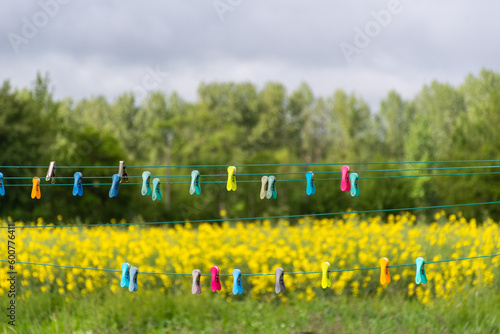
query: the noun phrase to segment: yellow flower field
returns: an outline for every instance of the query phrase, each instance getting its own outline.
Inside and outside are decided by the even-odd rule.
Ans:
[[[441,212],[435,215],[433,224],[415,223],[416,217],[410,214],[390,216],[384,222],[381,217],[363,218],[356,214],[345,215],[338,219],[302,219],[293,225],[284,220],[274,223],[268,221],[227,223],[219,225],[205,223],[155,227],[127,226],[109,226],[90,228],[39,228],[15,229],[17,261],[65,265],[120,270],[123,262],[139,267],[139,272],[185,273],[187,276],[173,275],[138,274],[139,294],[158,292],[172,294],[191,294],[191,271],[200,268],[203,274],[209,274],[211,266],[217,265],[222,275],[229,275],[237,267],[244,273],[269,273],[273,275],[243,276],[244,295],[262,299],[274,299],[275,269],[282,266],[289,274],[285,276],[286,293],[278,296],[285,300],[288,293],[296,293],[299,298],[310,301],[324,294],[342,294],[352,296],[374,294],[396,293],[420,300],[423,304],[430,303],[436,298],[449,299],[463,292],[492,286],[500,274],[500,257],[429,264],[424,265],[429,283],[415,286],[415,265],[389,268],[392,280],[390,284],[381,287],[379,280],[380,271],[375,269],[337,272],[332,273],[332,287],[325,291],[321,287],[321,273],[296,274],[300,272],[321,271],[321,262],[329,261],[331,270],[377,267],[380,257],[387,257],[391,265],[414,264],[417,257],[422,256],[427,261],[450,259],[500,253],[500,230],[498,224],[490,220],[478,225],[474,219],[470,220]],[[121,273],[35,265],[25,265],[17,263],[19,293],[26,298],[35,293],[48,292],[65,295],[86,294],[108,289],[116,293],[130,293],[119,285]],[[220,294],[232,299],[232,277],[223,276]],[[202,293],[210,293],[210,277],[202,276]],[[0,282],[0,297],[6,294],[9,282],[2,278]],[[0,241],[4,246],[7,242],[7,230],[3,229]],[[6,253],[0,259],[7,259]]]

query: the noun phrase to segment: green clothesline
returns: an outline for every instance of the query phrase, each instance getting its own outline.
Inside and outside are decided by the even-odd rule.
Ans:
[[[360,177],[359,180],[370,179],[387,179],[404,178],[427,177],[450,176],[460,176],[483,175],[498,175],[500,172],[478,172],[476,173],[463,173],[441,174],[427,174],[405,175],[372,176]],[[82,183],[82,186],[111,186],[113,183]],[[305,179],[277,179],[276,182],[303,182],[308,181]],[[228,181],[203,181],[201,176],[199,183],[202,184],[218,184],[225,183]],[[39,186],[73,186],[73,183],[58,184],[42,183]],[[337,181],[342,179],[339,177],[337,178],[315,178],[314,181]],[[257,180],[237,180],[237,183],[261,183],[261,179]],[[175,181],[173,182],[163,182],[160,184],[190,184],[190,181]],[[12,186],[27,186],[32,187],[32,184],[9,184],[7,183],[3,185],[7,187]],[[142,183],[134,182],[122,182],[120,186],[127,185],[142,185]],[[176,176],[161,176],[157,178],[165,178],[174,177]],[[274,174],[263,174],[266,175],[277,175],[278,173]],[[110,179],[110,177],[98,177],[103,178]],[[32,179],[32,176],[27,178]],[[74,178],[70,177],[68,178],[72,179]]]
[[[449,161],[415,161],[393,162],[359,162],[327,163],[300,163],[278,164],[238,164],[232,165],[238,167],[257,167],[280,166],[331,166],[354,165],[380,165],[403,164],[436,164],[459,163],[488,163],[492,162],[497,164],[500,160],[451,160]],[[182,168],[227,167],[232,164],[219,165],[179,165],[175,166],[173,165],[165,166],[167,165],[145,166],[127,166],[127,168]],[[116,168],[119,166],[57,166],[57,168],[81,169],[110,168]],[[47,166],[0,166],[0,169],[6,168],[25,169],[31,169],[44,168],[46,169],[50,166],[46,165]]]
[[[420,210],[438,209],[460,207],[484,205],[500,204],[500,201],[495,201],[491,202],[486,202],[432,206],[404,208],[371,210],[324,213],[293,215],[283,215],[277,216],[257,217],[235,218],[205,219],[203,220],[179,221],[171,221],[157,222],[127,223],[105,224],[86,224],[64,225],[38,225],[15,226],[16,229],[29,228],[58,228],[81,227],[92,227],[105,226],[109,227],[118,226],[138,226],[157,225],[174,224],[197,223],[219,223],[235,221],[251,221],[256,220],[279,219],[301,218],[320,217],[324,217],[349,214],[363,214],[370,213],[393,212]],[[11,226],[0,226],[0,229],[12,228],[12,224]]]
[[[500,165],[494,165],[492,166],[462,166],[426,168],[391,169],[371,170],[352,170],[351,173],[368,173],[391,172],[427,171],[448,170],[480,169],[496,169],[500,168]],[[243,176],[286,175],[303,175],[305,172],[279,172],[275,173],[246,173],[236,174],[238,177]],[[153,176],[159,178],[191,178],[191,175],[162,175],[160,176]],[[225,174],[203,174],[199,176],[203,178],[208,177],[227,177],[227,173]],[[82,179],[109,179],[111,176],[83,176]],[[18,177],[9,177],[4,175],[5,180],[31,179],[34,178],[30,176]],[[342,172],[337,170],[338,171],[318,171],[314,174],[339,174]],[[57,177],[57,176],[53,179],[73,179],[73,176],[65,176]],[[127,176],[132,179],[136,178],[140,179],[143,176],[137,175]],[[438,176],[444,174],[431,174]],[[460,173],[455,175],[461,175]]]
[[[108,269],[76,266],[53,264],[15,261],[16,264],[20,264],[35,265],[56,267],[72,269],[93,270],[98,271],[115,272],[120,273],[123,271],[116,269]],[[461,258],[430,261],[426,261],[425,264],[433,264],[449,262],[470,260],[500,256],[500,254],[488,254],[490,255],[485,255]],[[338,269],[328,270],[329,273],[357,271],[374,270],[381,269],[381,267],[365,267],[363,268],[358,268]],[[182,276],[192,276],[192,274],[186,273],[176,273],[154,272],[140,272],[140,274],[159,275]],[[316,274],[322,274],[322,271],[305,271],[301,272],[284,272],[285,275]],[[241,276],[262,276],[275,275],[275,273],[242,273]],[[415,266],[415,263],[408,263],[410,264],[389,265],[388,268],[393,268]],[[220,274],[221,277],[231,277],[233,274]],[[209,274],[201,274],[201,276],[212,276]],[[7,260],[0,260],[0,262],[10,262]]]

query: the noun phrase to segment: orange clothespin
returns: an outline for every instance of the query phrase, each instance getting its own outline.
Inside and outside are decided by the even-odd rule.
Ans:
[[[40,180],[38,177],[34,177],[32,181],[33,181],[33,185],[31,194],[31,198],[33,199],[35,198],[40,199],[41,197],[40,184]]]
[[[379,262],[381,270],[380,283],[383,285],[387,284],[391,282],[391,279],[388,268],[389,264],[389,260],[388,259],[384,257],[379,260]]]

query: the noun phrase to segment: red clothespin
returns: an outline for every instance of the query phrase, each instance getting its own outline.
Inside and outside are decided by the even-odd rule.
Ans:
[[[220,291],[221,290],[221,286],[219,274],[219,269],[217,266],[213,266],[210,271],[211,271],[211,291],[214,292],[218,290]]]
[[[350,170],[348,166],[342,166],[341,169],[341,191],[350,191],[351,187],[350,181],[349,178],[349,172]]]

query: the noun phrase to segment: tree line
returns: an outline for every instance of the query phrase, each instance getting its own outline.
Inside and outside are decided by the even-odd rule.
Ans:
[[[280,179],[305,178],[305,175],[277,175],[278,198],[274,200],[259,200],[260,183],[239,183],[237,192],[227,192],[224,183],[202,184],[202,195],[189,196],[189,185],[174,182],[191,180],[177,175],[190,175],[192,168],[150,168],[152,176],[170,176],[171,185],[162,184],[163,200],[160,204],[140,195],[141,185],[121,186],[118,197],[110,199],[108,195],[109,184],[122,159],[130,166],[269,164],[475,160],[500,160],[500,74],[484,69],[478,75],[469,74],[459,86],[434,81],[424,86],[413,99],[406,100],[396,91],[389,92],[374,112],[359,95],[338,90],[328,97],[317,97],[306,83],[288,93],[283,83],[269,82],[261,90],[251,83],[200,83],[196,102],[188,102],[175,92],[153,91],[140,104],[132,92],[126,92],[111,102],[101,95],[76,101],[71,98],[55,100],[48,75],[38,75],[31,87],[14,88],[5,80],[0,90],[0,166],[46,166],[54,159],[59,166],[116,166],[116,170],[97,168],[80,170],[84,176],[102,177],[86,181],[83,197],[72,197],[71,186],[42,187],[42,200],[31,200],[29,187],[6,187],[6,195],[0,198],[0,216],[31,220],[41,217],[54,221],[60,214],[67,221],[75,219],[92,223],[105,222],[111,219],[143,219],[147,221],[184,220],[219,218],[225,212],[227,217],[237,217],[335,212],[348,209],[369,210],[495,201],[499,199],[500,176],[496,174],[363,179],[363,175],[386,176],[497,171],[493,169],[472,170],[360,173],[360,196],[355,198],[339,191],[339,181],[316,181],[316,195],[306,196],[304,182],[280,182]],[[338,171],[340,166],[312,166],[240,167],[236,173],[260,173],[268,175],[275,173]],[[0,167],[5,177],[45,177],[46,168],[16,169]],[[463,164],[421,164],[415,165],[387,165],[351,166],[351,170],[463,166]],[[500,217],[499,206],[463,207],[462,212],[472,215]],[[56,175],[69,178],[56,180],[58,184],[70,184],[75,170],[59,168]],[[204,182],[203,175],[227,173],[224,167],[199,167]],[[8,184],[30,184],[30,179],[6,180]],[[128,169],[129,176],[140,176],[144,170]],[[249,177],[237,176],[238,180],[260,180],[260,176]],[[316,178],[338,177],[338,174],[318,174]],[[141,178],[131,178],[129,182],[142,182]],[[223,182],[224,176],[209,178]]]

